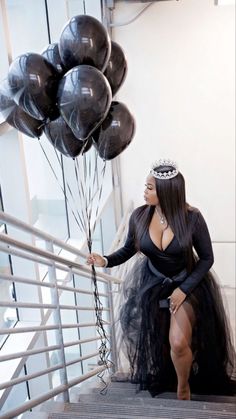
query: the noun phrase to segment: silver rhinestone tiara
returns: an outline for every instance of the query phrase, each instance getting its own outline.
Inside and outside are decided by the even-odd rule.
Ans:
[[[162,159],[153,163],[152,168],[150,172],[151,175],[158,179],[164,180],[174,178],[178,173],[178,168],[176,162],[173,161],[168,159]],[[173,167],[173,169],[165,172],[158,171],[157,168],[162,167],[166,167],[164,166],[169,166]]]

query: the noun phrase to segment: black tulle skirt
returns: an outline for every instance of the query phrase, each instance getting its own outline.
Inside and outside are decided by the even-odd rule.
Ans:
[[[167,281],[163,286],[163,275],[152,270],[146,257],[141,257],[136,262],[127,277],[123,286],[123,298],[119,318],[122,332],[121,340],[125,348],[125,353],[128,358],[130,367],[131,381],[138,384],[140,390],[148,389],[153,396],[165,391],[177,391],[177,378],[170,355],[169,331],[170,325],[170,314],[167,298],[179,284],[185,275],[184,271],[177,276],[174,281]],[[236,389],[235,372],[235,352],[232,341],[231,333],[223,303],[219,286],[213,274],[209,273],[186,299],[183,304],[193,328],[191,348],[193,355],[193,362],[189,380],[192,393],[203,394],[213,394],[230,395],[235,394]]]

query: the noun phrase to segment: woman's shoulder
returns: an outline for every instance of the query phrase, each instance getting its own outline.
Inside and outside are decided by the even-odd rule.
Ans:
[[[188,216],[192,218],[197,218],[198,214],[199,216],[200,211],[199,209],[188,204],[187,209]]]
[[[150,207],[149,205],[145,204],[144,205],[137,207],[133,210],[133,213],[137,213],[136,212],[138,213],[141,212]]]
[[[133,210],[132,215],[138,215],[144,212],[150,208],[150,206],[146,204],[143,205],[138,207],[137,207]]]
[[[187,209],[188,215],[191,217],[196,218],[203,217],[201,211],[198,209],[200,208],[194,207],[188,204]]]
[[[198,208],[188,205],[187,211],[188,213],[188,219],[190,224],[195,228],[201,224],[204,224],[205,222],[205,220],[201,212]]]
[[[145,205],[140,206],[135,208],[132,213],[130,218],[134,220],[140,219],[138,218],[147,212],[149,212],[149,210],[150,206],[145,204]]]

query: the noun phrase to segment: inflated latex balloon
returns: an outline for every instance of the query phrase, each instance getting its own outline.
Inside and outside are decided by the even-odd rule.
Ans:
[[[127,63],[123,49],[116,42],[112,41],[112,46],[110,58],[104,73],[110,84],[112,90],[112,94],[115,95],[123,83],[127,74]]]
[[[82,154],[83,154],[90,150],[93,144],[93,140],[92,137],[89,137],[88,139],[83,142],[83,147]]]
[[[109,36],[104,26],[96,18],[86,15],[79,15],[73,17],[64,27],[60,36],[59,47],[60,54],[63,64],[69,69],[82,64],[87,64],[95,67],[102,71],[105,69],[110,56],[111,48],[111,44]]]
[[[92,135],[94,141],[94,145],[98,151],[100,157],[105,160],[110,160],[114,158],[120,154],[130,143],[134,135],[135,131],[135,122],[133,117],[127,107],[122,103],[115,101],[110,104],[112,105],[106,118],[99,127]]]
[[[59,85],[58,96],[58,104],[61,114],[77,138],[85,141],[104,119],[110,107],[112,97],[110,85],[104,75],[97,69],[91,66],[85,65],[74,67],[74,68],[64,75]]]
[[[60,57],[58,43],[53,43],[51,44],[50,44],[43,50],[41,54],[47,61],[53,65],[53,66],[57,71],[60,75],[64,75],[66,71],[67,71],[62,62]]]
[[[85,152],[90,148],[93,140],[89,139],[87,144],[83,141],[76,138],[71,130],[62,117],[60,117],[46,124],[44,128],[44,131],[47,137],[53,146],[64,155],[68,157],[75,157],[79,155],[82,151]]]
[[[12,63],[9,69],[8,79],[12,96],[17,105],[18,105],[27,113],[37,119],[44,120],[48,118],[54,119],[60,115],[56,103],[56,96],[60,75],[55,69],[45,58],[38,54],[32,53],[26,53],[16,58]]]
[[[4,81],[0,86],[0,111],[4,118],[7,123],[21,132],[25,134],[30,137],[39,137],[42,133],[42,121],[36,119],[32,117],[25,112],[20,108],[19,108],[11,97],[9,86],[7,81]]]

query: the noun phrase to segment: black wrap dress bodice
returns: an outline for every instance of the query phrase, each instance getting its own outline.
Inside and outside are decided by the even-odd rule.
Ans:
[[[195,288],[212,266],[213,262],[213,254],[211,241],[208,229],[205,221],[200,211],[194,209],[188,210],[188,223],[191,234],[192,242],[194,248],[198,256],[198,260],[191,273],[180,286],[183,292],[188,294]],[[141,238],[140,243],[140,250],[151,262],[154,267],[161,273],[170,277],[176,275],[186,267],[186,261],[184,253],[175,235],[165,250],[160,250],[151,240],[148,228],[147,228]],[[137,251],[135,244],[135,225],[137,225],[137,213],[141,210],[147,210],[147,205],[135,209],[130,218],[128,234],[124,246],[110,255],[105,257],[108,259],[108,267],[115,266],[125,262],[134,255]]]
[[[159,249],[152,240],[150,236],[149,231],[146,231],[141,241],[141,250],[144,255],[148,257],[154,267],[159,271],[165,275],[171,277],[177,274],[185,268],[185,261],[184,254],[175,236],[164,250]]]

